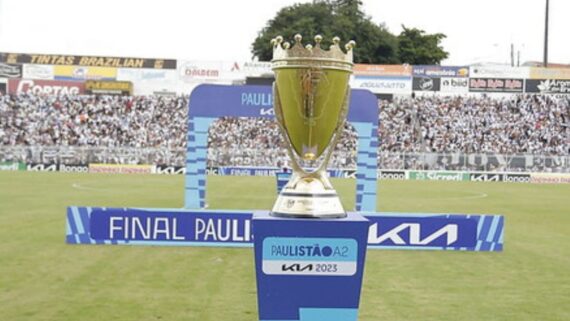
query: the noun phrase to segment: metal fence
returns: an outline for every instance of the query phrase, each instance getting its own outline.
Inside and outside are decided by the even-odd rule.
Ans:
[[[378,167],[383,169],[406,170],[434,170],[504,172],[547,172],[570,173],[570,156],[523,155],[505,154],[424,153],[390,153],[379,153]],[[175,166],[185,166],[186,151],[184,148],[170,149],[155,148],[105,147],[39,146],[0,146],[0,162],[18,161],[26,163],[49,163],[70,164],[109,163],[130,164],[161,164]],[[277,166],[277,159],[270,156],[275,155],[284,156],[283,150],[249,150],[245,151],[233,148],[211,150],[208,154],[208,166]],[[356,161],[354,152],[336,152],[330,167],[339,168],[353,169]],[[241,153],[236,157],[236,153]]]

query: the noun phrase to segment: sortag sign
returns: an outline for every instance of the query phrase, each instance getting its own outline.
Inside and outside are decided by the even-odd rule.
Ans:
[[[67,232],[66,241],[70,244],[126,244],[176,246],[251,247],[253,243],[252,232],[252,219],[253,211],[190,210],[129,208],[108,208],[68,207],[67,212]],[[373,249],[459,250],[464,251],[501,251],[503,247],[504,217],[499,215],[475,215],[412,213],[362,213],[369,222],[368,248]]]

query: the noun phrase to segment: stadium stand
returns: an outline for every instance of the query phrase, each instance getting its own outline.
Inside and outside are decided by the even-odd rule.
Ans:
[[[186,134],[187,97],[138,96],[102,96],[88,95],[66,96],[35,96],[31,94],[0,95],[0,148],[0,161],[39,161],[35,158],[40,152],[43,163],[51,151],[57,154],[58,161],[65,163],[83,163],[87,161],[130,163],[169,163],[183,166]],[[570,156],[570,99],[555,99],[547,96],[531,95],[519,95],[508,98],[427,96],[380,101],[379,149],[381,156],[379,162],[380,168],[426,168],[426,162],[409,155],[434,153],[455,154],[486,154],[559,156],[566,157]],[[287,157],[275,122],[267,119],[239,119],[223,118],[210,128],[208,157],[210,166],[286,166]],[[356,133],[346,124],[331,163],[332,168],[355,168]],[[62,150],[71,153],[68,158]]]

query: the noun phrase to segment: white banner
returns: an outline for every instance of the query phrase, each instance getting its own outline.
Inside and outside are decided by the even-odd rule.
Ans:
[[[273,71],[272,71],[270,62],[262,62],[258,61],[256,62],[234,62],[230,69],[230,72],[239,72],[243,74],[244,78],[247,76],[252,77],[258,76],[269,75],[267,74],[273,75]]]
[[[412,77],[361,77],[357,76],[352,79],[351,84],[350,84],[352,88],[367,89],[374,93],[391,94],[410,94],[412,91]]]
[[[179,61],[178,74],[180,80],[187,83],[215,83],[230,84],[235,80],[246,78],[245,77],[238,63],[233,62],[211,61]]]
[[[48,80],[54,80],[54,69],[52,65],[47,65],[27,64],[23,64],[23,77],[21,77],[25,79]]]
[[[156,69],[146,69],[124,68],[120,68],[117,72],[117,80],[122,81],[131,81],[134,85],[134,95],[152,95],[156,94],[160,95],[169,94],[176,94],[177,87],[179,82],[177,72],[176,70]]]
[[[469,91],[469,79],[467,78],[457,78],[453,77],[455,78],[441,78],[440,85],[440,92],[455,93],[468,93]]]
[[[521,78],[526,79],[530,77],[530,67],[521,67],[499,66],[470,66],[470,77],[473,78]]]
[[[175,83],[177,80],[177,74],[176,70],[156,69],[146,69],[124,68],[119,68],[117,72],[117,80],[122,81],[130,81],[136,84],[143,82],[171,82]]]

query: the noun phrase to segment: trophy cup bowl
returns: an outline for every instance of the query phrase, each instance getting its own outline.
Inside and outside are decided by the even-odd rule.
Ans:
[[[335,37],[329,51],[321,49],[322,37],[317,35],[315,39],[315,46],[308,45],[303,48],[301,35],[295,35],[295,43],[292,47],[279,36],[272,40],[273,50],[272,68],[275,74],[273,99],[276,118],[286,143],[286,148],[291,161],[292,177],[282,190],[271,212],[273,216],[294,217],[337,218],[346,216],[339,197],[328,178],[326,168],[343,128],[348,109],[350,90],[348,83],[352,69],[352,56],[353,40],[346,44],[346,54],[339,47],[340,38]]]

